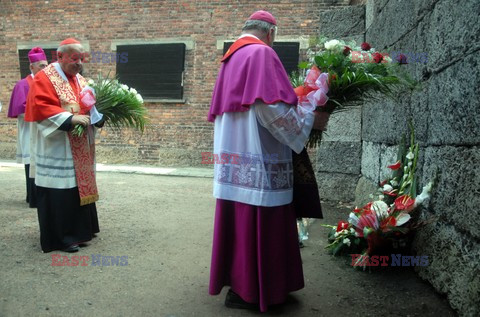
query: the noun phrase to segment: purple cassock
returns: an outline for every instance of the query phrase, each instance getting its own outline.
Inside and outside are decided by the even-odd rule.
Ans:
[[[15,86],[13,90],[10,102],[8,113],[8,117],[13,118],[17,118],[21,114],[25,113],[27,95],[28,95],[30,85],[33,84],[33,78],[30,74],[23,79],[18,82]],[[47,61],[46,55],[41,47],[33,47],[28,54],[28,58],[30,63],[35,63],[41,61]]]
[[[288,293],[304,288],[304,282],[296,222],[296,215],[293,203],[273,207],[255,206],[236,201],[217,199],[216,204],[209,291],[210,295],[218,295],[224,286],[228,286],[245,301],[251,303],[258,303],[262,312],[267,311],[268,306],[282,303],[286,300]],[[282,102],[288,104],[297,104],[297,99],[284,68],[275,52],[269,47],[263,48],[258,44],[251,44],[240,48],[223,63],[217,79],[208,116],[208,121],[214,121],[216,116],[229,112],[239,112],[248,111],[250,106],[258,99],[267,104]],[[236,131],[236,133],[249,133],[249,131]]]
[[[262,49],[258,49],[258,44],[250,44],[240,48],[228,59],[223,63],[218,76],[214,90],[210,109],[207,120],[213,122],[216,115],[220,115],[226,112],[239,112],[248,111],[250,106],[258,99],[267,104],[271,104],[279,102],[295,105],[297,104],[297,97],[289,80],[285,70],[280,60],[274,50],[270,48]]]
[[[216,206],[209,292],[212,296],[220,293],[223,287],[227,285],[245,301],[251,303],[258,303],[262,312],[267,311],[267,306],[284,303],[289,293],[304,288],[303,272],[297,232],[295,211],[292,204],[275,207],[261,207],[217,198]]]
[[[30,77],[31,79],[31,75],[28,75],[27,77],[19,81],[15,86],[12,92],[8,112],[8,117],[13,118],[17,118],[21,114],[25,113],[26,101],[29,90],[29,84],[27,78]]]

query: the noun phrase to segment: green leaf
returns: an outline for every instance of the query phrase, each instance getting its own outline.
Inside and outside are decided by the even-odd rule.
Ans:
[[[298,68],[302,69],[306,69],[310,67],[310,64],[308,62],[304,61],[305,62],[301,62],[298,64]]]
[[[337,255],[341,250],[343,247],[343,243],[339,242],[335,247],[332,252],[333,255]]]

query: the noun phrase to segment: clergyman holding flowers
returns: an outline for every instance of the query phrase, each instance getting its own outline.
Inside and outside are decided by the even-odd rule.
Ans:
[[[70,38],[61,42],[57,51],[58,61],[49,65],[36,75],[27,100],[25,120],[34,122],[32,129],[32,152],[31,173],[34,173],[38,197],[38,216],[40,228],[40,243],[43,251],[63,250],[67,252],[78,252],[79,244],[91,240],[99,230],[97,214],[95,203],[98,199],[98,194],[95,176],[95,146],[93,136],[94,127],[90,125],[90,115],[80,113],[81,92],[88,82],[79,74],[82,69],[84,48],[79,41]],[[72,133],[73,127],[82,125],[89,132],[79,136]]]

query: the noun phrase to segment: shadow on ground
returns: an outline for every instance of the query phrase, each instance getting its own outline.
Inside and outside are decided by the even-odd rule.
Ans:
[[[26,207],[23,169],[16,167],[0,167],[0,267],[0,316],[66,316],[70,315],[91,316],[243,316],[260,315],[260,313],[227,309],[223,305],[226,289],[218,296],[208,296],[208,287],[210,252],[212,236],[214,203],[212,196],[212,180],[207,178],[178,177],[111,173],[97,173],[101,199],[97,205],[101,231],[96,238],[74,255],[88,257],[87,266],[52,266],[52,255],[59,254],[72,260],[73,255],[60,252],[42,253],[39,246],[39,236],[36,210]],[[285,305],[271,308],[266,316],[455,316],[445,300],[435,293],[432,287],[420,279],[408,268],[390,268],[367,272],[351,268],[349,258],[334,258],[324,252],[326,232],[321,223],[333,224],[348,213],[348,208],[324,202],[326,220],[316,220],[310,227],[310,237],[302,251],[306,288],[292,294]],[[127,265],[111,265],[111,257],[123,257],[127,258]],[[100,256],[108,261],[94,264],[91,258]]]

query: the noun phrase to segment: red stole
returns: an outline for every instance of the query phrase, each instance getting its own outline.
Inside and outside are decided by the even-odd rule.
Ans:
[[[223,57],[221,61],[222,62],[226,61],[233,53],[242,47],[248,45],[253,44],[257,44],[266,45],[264,42],[254,37],[248,36],[239,39],[234,42],[227,51]]]
[[[74,136],[71,131],[68,133],[74,165],[77,184],[80,196],[80,206],[96,202],[99,198],[96,184],[95,173],[95,162],[94,158],[95,152],[95,146],[94,142],[90,142],[88,136],[91,132],[89,127],[82,136]],[[67,111],[73,114],[78,114],[80,109],[79,104],[79,96],[80,92],[86,85],[86,81],[82,76],[74,77],[68,77],[68,83],[64,80],[56,70],[53,64],[49,64],[43,71],[53,86],[60,102],[62,111]]]

